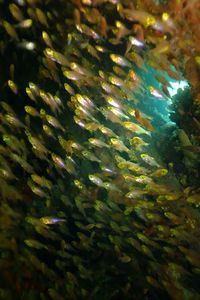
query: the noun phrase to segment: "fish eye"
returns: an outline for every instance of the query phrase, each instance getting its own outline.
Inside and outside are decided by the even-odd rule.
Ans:
[[[104,186],[107,188],[109,188],[110,184],[107,182],[103,184],[105,185]]]

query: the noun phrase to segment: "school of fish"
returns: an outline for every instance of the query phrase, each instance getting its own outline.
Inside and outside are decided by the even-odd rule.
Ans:
[[[185,300],[200,300],[200,216],[199,212],[200,190],[193,187],[183,187],[177,183],[172,170],[153,150],[152,136],[157,130],[154,120],[154,114],[143,110],[143,106],[151,106],[151,100],[167,104],[170,98],[168,78],[179,80],[186,76],[197,100],[199,94],[200,36],[196,27],[200,19],[200,2],[196,0],[159,0],[68,0],[0,0],[0,66],[0,131],[1,135],[0,154],[0,264],[1,268],[0,283],[0,300],[54,300],[99,299],[112,300],[123,299],[140,300],[164,299]],[[148,67],[155,69],[157,86],[147,85],[141,74],[148,76]]]

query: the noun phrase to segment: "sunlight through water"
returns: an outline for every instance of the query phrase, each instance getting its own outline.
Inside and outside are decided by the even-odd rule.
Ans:
[[[182,89],[182,90],[186,87],[188,86],[188,82],[184,80],[180,80],[182,81],[178,81],[176,82],[170,81],[171,88],[168,88],[168,90],[170,94],[171,98],[172,97],[177,94],[178,89]]]

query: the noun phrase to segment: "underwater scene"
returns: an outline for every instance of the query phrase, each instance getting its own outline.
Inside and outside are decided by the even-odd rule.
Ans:
[[[200,83],[200,0],[6,0],[0,0],[0,226],[0,300],[184,300],[200,300]]]

